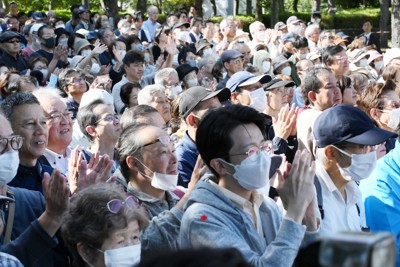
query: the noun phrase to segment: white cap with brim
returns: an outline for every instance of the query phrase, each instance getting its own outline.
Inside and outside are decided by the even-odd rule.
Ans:
[[[281,87],[291,87],[295,86],[295,83],[292,81],[285,81],[278,78],[274,79],[270,82],[264,86],[264,90],[266,90],[266,91]]]

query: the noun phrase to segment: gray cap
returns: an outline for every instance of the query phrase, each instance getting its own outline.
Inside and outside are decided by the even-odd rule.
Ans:
[[[295,83],[292,81],[285,81],[279,78],[275,78],[272,80],[264,86],[264,90],[266,90],[266,91],[281,87],[291,87],[295,86]]]
[[[21,39],[20,35],[14,32],[10,31],[4,31],[0,33],[0,43],[4,43],[14,38],[16,38],[20,40]]]
[[[286,28],[287,28],[286,24],[284,22],[280,21],[276,23],[274,27],[274,28],[276,31],[285,29]]]
[[[236,58],[243,57],[243,54],[240,52],[236,50],[227,50],[222,53],[221,58],[222,63],[224,63]]]
[[[293,65],[293,62],[288,60],[287,58],[282,55],[275,57],[272,61],[273,70],[275,71],[277,69],[281,66],[286,63],[291,63],[289,64]]]

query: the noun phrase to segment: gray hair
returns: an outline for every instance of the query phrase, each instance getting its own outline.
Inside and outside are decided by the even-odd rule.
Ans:
[[[119,138],[118,143],[118,156],[121,172],[125,178],[128,184],[130,180],[129,175],[130,177],[130,169],[126,162],[127,156],[132,156],[136,157],[140,159],[142,158],[142,154],[141,154],[143,146],[140,133],[144,128],[152,126],[146,123],[139,123],[137,124],[131,124],[126,127],[122,132]]]
[[[160,92],[164,94],[165,94],[165,87],[161,85],[155,84],[153,85],[149,85],[140,90],[138,94],[138,105],[149,105],[153,102],[153,98],[155,94],[155,93]]]
[[[48,99],[49,97],[53,97],[61,100],[64,101],[60,91],[56,89],[48,87],[44,87],[31,93],[40,101],[42,99]]]
[[[234,17],[233,16],[229,16],[227,17],[220,22],[220,28],[221,30],[227,27],[228,23],[229,20],[234,21]]]
[[[170,75],[175,73],[178,78],[178,74],[177,71],[173,68],[165,68],[160,70],[159,70],[156,74],[154,78],[155,84],[165,86],[165,82],[166,80]]]
[[[308,38],[315,32],[315,30],[319,29],[319,25],[317,24],[312,24],[308,26],[305,31],[305,37]]]
[[[7,119],[11,122],[13,119],[13,111],[14,107],[15,107],[27,104],[36,104],[40,105],[39,101],[38,100],[33,94],[24,92],[20,92],[22,93],[17,93],[13,94],[8,97],[1,103],[0,107],[4,114]]]
[[[249,30],[251,34],[252,36],[256,30],[256,28],[260,25],[264,25],[263,23],[259,21],[256,21],[254,22],[249,25]]]
[[[148,115],[152,113],[158,113],[158,111],[154,108],[150,106],[146,105],[140,105],[126,109],[125,110],[121,117],[120,122],[121,126],[124,130],[128,125],[133,124],[138,124],[139,122],[143,122],[144,119],[147,123],[151,123],[148,120]]]

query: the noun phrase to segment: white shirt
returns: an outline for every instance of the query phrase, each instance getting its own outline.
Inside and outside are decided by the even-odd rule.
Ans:
[[[71,153],[71,148],[67,146],[66,152],[66,156],[56,153],[48,149],[45,150],[44,155],[47,160],[52,168],[57,168],[62,174],[67,175],[68,171],[68,163]]]
[[[321,235],[331,235],[341,231],[361,231],[361,227],[365,227],[365,213],[363,203],[362,204],[361,191],[355,181],[351,181],[345,186],[346,196],[346,201],[333,182],[329,175],[325,170],[320,162],[316,161],[316,174],[320,182],[323,202],[324,216],[321,225],[321,230],[320,228]],[[360,210],[360,216],[358,211],[357,206]]]
[[[297,122],[297,137],[299,146],[298,148],[299,150],[306,149],[313,154],[316,143],[312,132],[315,121],[322,112],[322,111],[317,110],[312,108],[311,109],[307,109],[301,112],[298,117]]]

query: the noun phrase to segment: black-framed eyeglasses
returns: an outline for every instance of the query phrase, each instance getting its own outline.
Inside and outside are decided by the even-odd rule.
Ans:
[[[112,122],[121,120],[120,119],[120,115],[118,114],[107,114],[105,117],[101,118],[94,123],[97,124],[101,121]]]
[[[172,142],[172,143],[176,143],[178,139],[179,138],[175,135],[167,136],[169,135],[164,135],[162,136],[161,136],[156,139],[155,140],[144,145],[141,147],[145,147],[150,145],[155,144],[159,142],[162,144],[167,146],[168,145]]]
[[[229,156],[241,156],[246,155],[250,160],[254,160],[256,159],[255,155],[259,154],[261,152],[265,152],[270,155],[274,154],[273,153],[273,145],[272,141],[268,140],[266,140],[259,146],[253,146],[249,148],[246,152],[234,154],[229,154]]]
[[[108,210],[112,213],[117,214],[119,213],[124,205],[126,205],[128,208],[133,209],[140,207],[139,201],[135,198],[133,196],[129,196],[123,201],[122,201],[118,199],[113,199],[108,202],[107,205]]]
[[[57,122],[61,121],[62,117],[66,119],[72,119],[73,116],[73,112],[68,111],[68,112],[63,113],[59,112],[56,112],[48,116],[48,121]]]
[[[20,149],[22,147],[24,138],[22,136],[18,135],[15,135],[7,138],[6,137],[0,138],[0,154],[3,154],[7,149],[7,148],[9,144],[11,148],[16,151]]]

